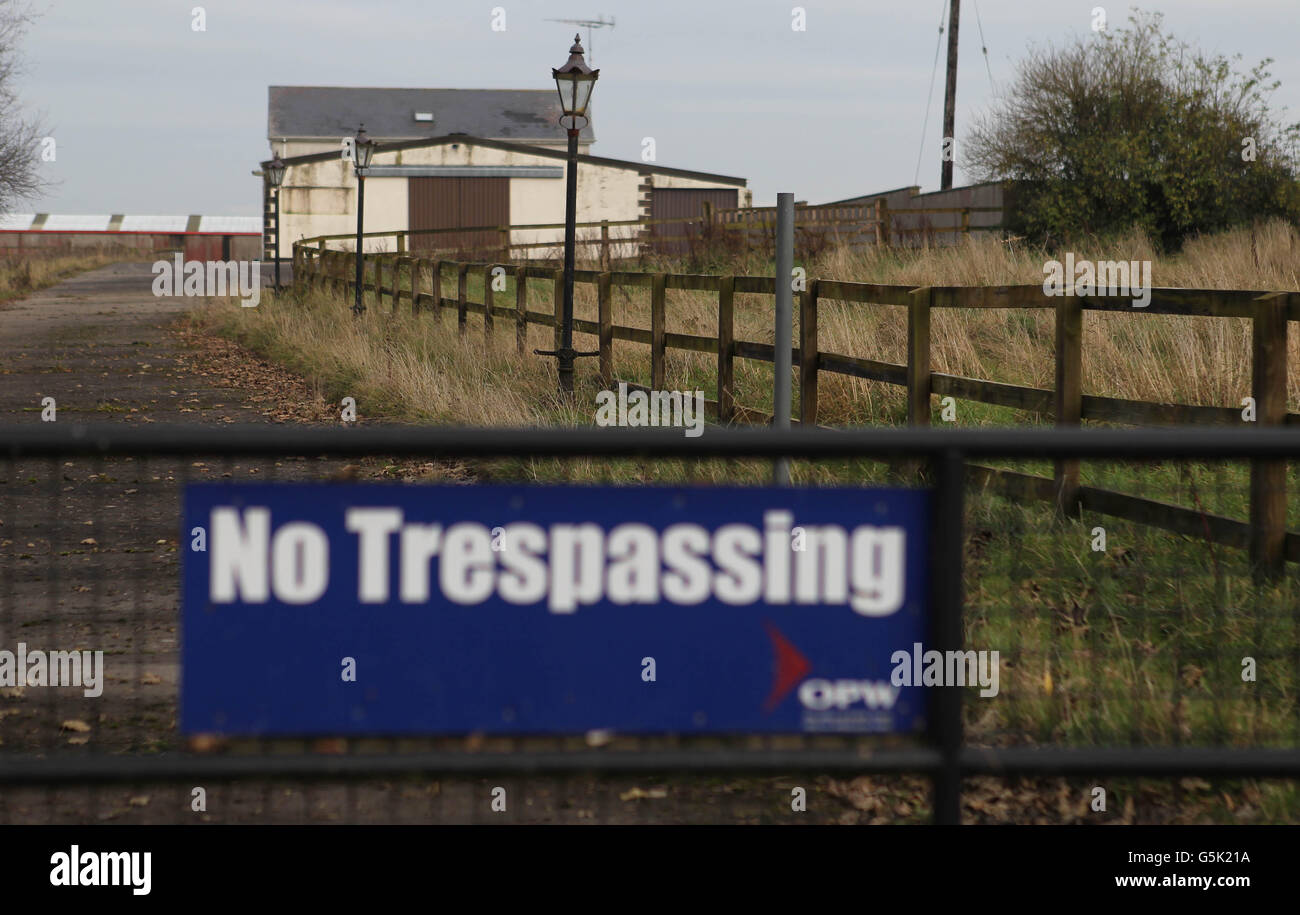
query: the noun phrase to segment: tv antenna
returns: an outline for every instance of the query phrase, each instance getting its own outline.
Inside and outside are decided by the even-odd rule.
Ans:
[[[606,27],[614,28],[615,20],[612,15],[607,21],[602,16],[595,19],[561,19],[549,18],[545,20],[572,24],[587,28],[588,33],[587,58],[594,63],[594,44],[592,38],[592,29]]]

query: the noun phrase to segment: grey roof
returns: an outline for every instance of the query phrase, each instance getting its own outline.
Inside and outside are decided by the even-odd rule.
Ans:
[[[524,142],[563,141],[565,132],[558,122],[560,111],[557,93],[553,90],[444,89],[269,86],[268,138],[339,138],[354,134],[359,124],[364,123],[367,133],[376,140],[400,140],[430,138],[461,132],[478,137]],[[416,112],[433,114],[433,121],[416,121]],[[589,143],[593,139],[590,124],[582,132],[581,138]]]

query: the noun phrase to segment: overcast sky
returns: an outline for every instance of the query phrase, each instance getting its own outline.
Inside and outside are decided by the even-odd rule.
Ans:
[[[57,143],[57,159],[43,168],[58,185],[28,209],[56,213],[259,214],[260,181],[249,174],[267,154],[266,111],[268,84],[551,89],[550,69],[564,62],[575,27],[545,19],[615,17],[616,26],[595,31],[594,64],[602,70],[593,98],[596,155],[639,159],[643,137],[655,137],[658,164],[749,178],[756,205],[773,203],[779,190],[819,203],[914,183],[940,20],[949,0],[802,0],[807,31],[794,31],[789,0],[205,0],[206,32],[191,29],[196,0],[34,0],[40,16],[24,40],[19,94],[28,110],[41,115]],[[1090,34],[1094,7],[1103,6],[1111,26],[1124,24],[1131,6],[1089,0],[962,0],[956,137],[991,100],[990,78],[981,49],[981,24],[994,84],[1005,85],[1029,43],[1060,43],[1073,33]],[[1145,0],[1139,7],[1164,12],[1168,29],[1208,50],[1244,56],[1244,66],[1273,56],[1273,74],[1283,82],[1272,102],[1300,120],[1300,0]],[[941,54],[917,182],[925,191],[938,188],[943,86]],[[491,29],[495,7],[505,9],[505,32]],[[966,183],[958,148],[957,184]]]

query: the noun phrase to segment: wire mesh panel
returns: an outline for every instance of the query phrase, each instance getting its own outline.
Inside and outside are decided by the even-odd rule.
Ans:
[[[1081,485],[1197,509],[1209,534],[1178,533],[1085,506],[1074,519],[1041,502],[1020,503],[981,484],[967,471],[960,547],[935,556],[930,580],[958,579],[965,594],[960,658],[939,661],[948,680],[934,692],[962,696],[960,727],[920,739],[826,735],[640,736],[597,732],[556,736],[189,738],[179,732],[181,557],[195,534],[180,527],[183,487],[192,482],[419,481],[430,459],[481,457],[492,479],[536,481],[538,464],[508,455],[585,454],[615,482],[639,461],[678,462],[702,483],[771,458],[772,436],[717,431],[697,442],[663,436],[419,431],[299,434],[296,430],[181,430],[153,436],[118,429],[100,433],[8,433],[0,473],[0,777],[0,822],[880,823],[925,821],[935,814],[931,780],[949,764],[963,772],[961,815],[966,822],[1294,822],[1300,815],[1294,780],[1300,755],[1300,602],[1293,560],[1280,577],[1259,576],[1248,545],[1216,520],[1249,518],[1250,454],[1240,435],[1202,435],[1203,455],[1142,457],[1159,436],[1110,437],[1107,457],[1082,449]],[[779,440],[795,460],[796,485],[935,484],[935,475],[898,459],[970,452],[967,463],[1048,474],[1042,435],[1008,436],[1000,457],[995,434],[908,432],[864,436],[794,435]],[[923,676],[932,644],[898,645],[897,676]],[[251,673],[237,653],[227,659],[231,681]],[[1291,531],[1300,523],[1294,494],[1287,501]]]

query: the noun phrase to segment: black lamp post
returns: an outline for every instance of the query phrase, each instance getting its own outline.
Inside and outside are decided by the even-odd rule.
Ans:
[[[574,358],[580,355],[597,355],[597,353],[578,353],[572,347],[573,319],[574,263],[576,240],[576,206],[578,141],[581,128],[590,122],[587,113],[591,94],[599,73],[586,65],[579,35],[575,36],[568,61],[561,67],[552,71],[560,97],[562,114],[559,122],[567,129],[568,151],[566,178],[566,201],[564,287],[560,348],[555,351],[537,351],[542,354],[557,356],[560,390],[568,395],[573,392]]]
[[[363,124],[355,136],[353,147],[353,162],[358,184],[358,202],[355,261],[355,296],[353,309],[354,315],[359,316],[364,312],[363,297],[363,224],[364,202],[364,183],[365,173],[370,165],[375,143],[366,135]]]
[[[273,216],[275,228],[275,238],[274,259],[275,279],[274,288],[278,292],[280,288],[280,238],[281,234],[279,206],[279,195],[286,169],[286,165],[277,154],[265,169],[268,184],[274,191]]]

